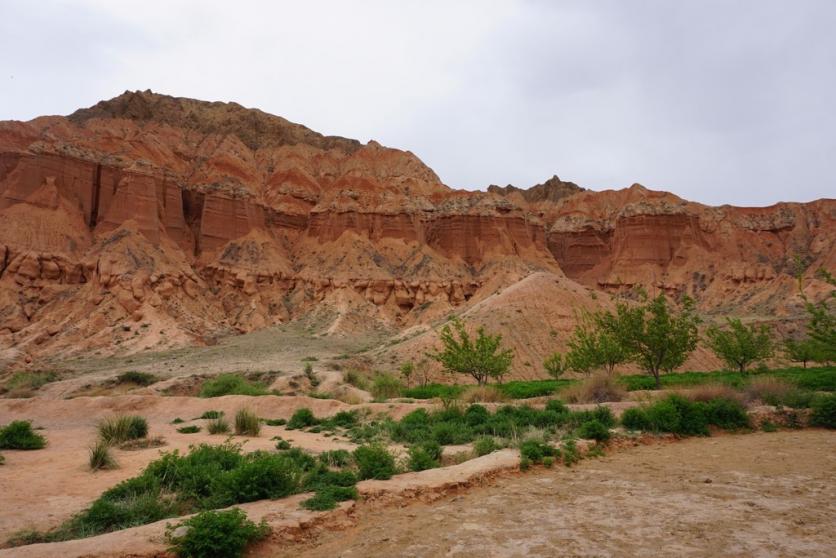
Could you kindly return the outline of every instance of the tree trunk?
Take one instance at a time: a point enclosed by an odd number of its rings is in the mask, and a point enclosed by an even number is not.
[[[658,371],[654,371],[653,373],[655,380],[656,388],[658,391],[661,387],[660,376],[660,372]]]

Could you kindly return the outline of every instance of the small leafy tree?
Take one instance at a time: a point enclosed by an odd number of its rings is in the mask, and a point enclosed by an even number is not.
[[[769,328],[764,324],[759,325],[751,324],[747,327],[737,318],[727,318],[727,328],[720,328],[716,326],[709,327],[706,331],[707,343],[714,353],[730,367],[735,368],[743,374],[749,364],[771,357],[774,350]]]
[[[543,363],[544,369],[552,378],[557,379],[560,377],[567,368],[566,361],[561,353],[555,352],[545,359]]]
[[[684,297],[680,310],[671,309],[663,293],[636,306],[618,302],[615,313],[606,311],[599,314],[599,326],[614,338],[624,349],[631,359],[655,379],[657,390],[660,386],[660,375],[662,371],[671,371],[683,364],[689,355],[696,347],[698,336],[697,327],[701,320],[696,314],[693,300],[689,297]]]
[[[815,360],[819,362],[833,362],[836,358],[836,314],[830,309],[827,297],[815,304],[805,299],[805,305],[809,318],[807,329],[808,336],[814,348]],[[817,276],[831,286],[836,286],[836,280],[831,273],[824,269],[818,269]],[[836,299],[836,290],[832,290],[828,299]]]
[[[486,333],[483,327],[477,328],[477,335],[475,341],[466,330],[463,322],[458,319],[454,319],[451,324],[446,324],[439,335],[443,346],[442,350],[427,355],[438,362],[449,372],[469,375],[475,379],[479,385],[486,385],[491,378],[501,378],[508,370],[513,359],[513,349],[501,349],[502,335],[491,335]]]
[[[791,338],[784,341],[784,351],[786,358],[794,362],[801,362],[806,369],[808,361],[817,361],[817,345],[809,339],[796,340]]]
[[[403,363],[400,367],[400,373],[407,387],[411,387],[411,379],[414,373],[415,369],[414,362],[408,361]]]
[[[566,359],[566,366],[576,371],[587,373],[594,369],[604,368],[608,374],[612,374],[616,366],[628,360],[630,356],[629,352],[614,333],[605,327],[606,315],[601,313],[593,314],[586,313],[580,316],[572,337],[568,342],[569,350]]]

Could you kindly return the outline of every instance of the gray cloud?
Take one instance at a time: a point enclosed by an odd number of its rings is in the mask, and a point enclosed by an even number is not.
[[[836,4],[827,0],[772,1],[768,0],[493,2],[241,2],[235,3],[123,1],[33,2],[6,0],[0,20],[0,118],[26,119],[42,114],[66,113],[133,88],[213,100],[233,100],[287,117],[322,132],[378,141],[415,152],[453,188],[483,188],[490,183],[529,186],[555,173],[593,189],[618,188],[637,182],[706,203],[752,205],[835,196],[836,142]]]

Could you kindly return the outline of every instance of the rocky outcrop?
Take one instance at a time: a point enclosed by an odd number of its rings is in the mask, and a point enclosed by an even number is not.
[[[527,190],[491,186],[487,192],[452,191],[412,153],[317,133],[283,119],[231,103],[209,103],[145,92],[130,92],[65,117],[46,117],[27,122],[0,122],[0,346],[19,356],[38,351],[131,350],[209,340],[226,332],[249,331],[316,312],[330,317],[352,314],[355,327],[405,327],[443,316],[458,306],[468,307],[535,271],[567,277],[592,289],[617,291],[641,284],[694,295],[705,312],[735,307],[787,314],[795,307],[784,301],[799,261],[809,268],[834,265],[834,200],[760,208],[706,207],[636,185],[620,191],[591,192],[555,177]]]

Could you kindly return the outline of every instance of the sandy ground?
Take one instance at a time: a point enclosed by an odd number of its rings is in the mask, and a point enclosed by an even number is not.
[[[624,450],[597,460],[587,460],[571,470],[561,467],[512,478],[433,504],[418,503],[398,509],[365,506],[358,512],[356,525],[348,530],[323,534],[317,541],[303,546],[277,547],[259,552],[259,556],[352,557],[391,556],[509,557],[524,556],[836,556],[836,431],[807,430],[718,436]]]

